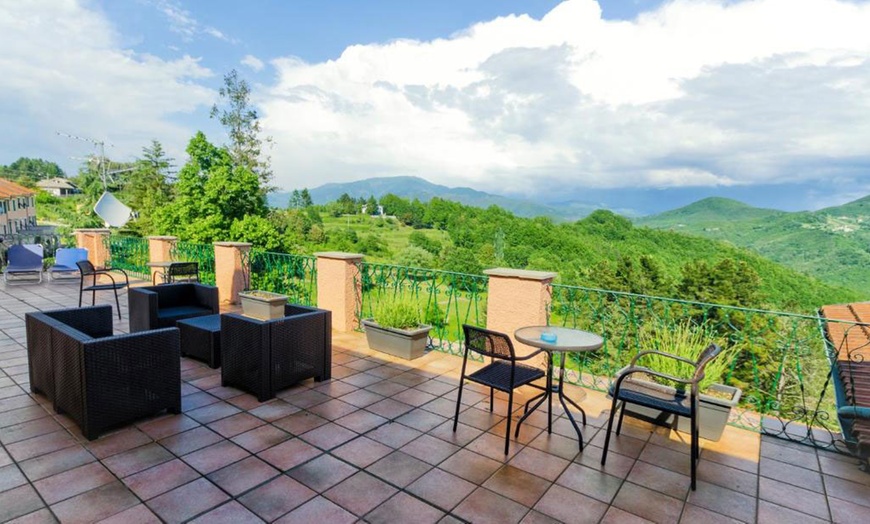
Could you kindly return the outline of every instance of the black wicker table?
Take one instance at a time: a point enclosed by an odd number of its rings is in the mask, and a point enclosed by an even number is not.
[[[180,331],[181,343],[181,354],[204,361],[213,369],[221,367],[221,320],[219,314],[211,315],[180,320],[176,324]]]

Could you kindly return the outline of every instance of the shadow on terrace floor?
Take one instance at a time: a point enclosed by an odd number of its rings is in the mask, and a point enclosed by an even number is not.
[[[0,288],[0,521],[53,522],[159,522],[259,522],[451,522],[769,522],[870,522],[870,476],[856,468],[857,461],[729,427],[720,442],[703,441],[697,492],[689,490],[687,443],[683,435],[628,419],[622,436],[614,438],[606,468],[599,465],[609,402],[601,393],[571,389],[590,415],[584,434],[589,446],[579,454],[574,430],[562,415],[555,422],[553,435],[547,435],[544,413],[531,416],[506,458],[503,454],[505,400],[501,397],[490,415],[486,391],[464,393],[459,432],[451,431],[460,358],[433,352],[411,363],[369,351],[361,334],[334,334],[333,380],[323,383],[305,382],[262,404],[249,394],[220,386],[220,372],[191,359],[181,359],[184,414],[144,420],[88,443],[67,417],[55,415],[43,397],[29,393],[24,312],[78,305],[78,286],[44,283]],[[123,321],[116,321],[116,331],[127,331],[126,296],[121,296]],[[106,293],[96,303],[113,301]]]

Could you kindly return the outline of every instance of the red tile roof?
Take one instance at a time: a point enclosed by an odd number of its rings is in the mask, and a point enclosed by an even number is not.
[[[9,198],[29,196],[36,194],[35,191],[8,180],[0,178],[0,198]]]
[[[822,317],[833,320],[840,320],[844,322],[827,322],[827,328],[828,338],[837,350],[839,360],[848,360],[860,355],[864,361],[870,362],[870,302],[837,305],[829,305],[821,308]]]

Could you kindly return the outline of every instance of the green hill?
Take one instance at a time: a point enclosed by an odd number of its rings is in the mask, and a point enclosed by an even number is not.
[[[635,220],[635,224],[657,229],[667,229],[729,242],[737,246],[749,248],[774,261],[828,283],[850,288],[866,300],[870,297],[870,200],[869,196],[849,203],[812,212],[788,212],[757,208],[732,200],[717,198],[705,199],[679,209]]]

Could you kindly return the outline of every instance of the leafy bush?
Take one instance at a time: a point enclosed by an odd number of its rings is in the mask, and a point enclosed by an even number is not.
[[[386,302],[379,305],[375,311],[375,320],[381,327],[397,329],[412,329],[421,326],[421,314],[419,309],[415,303],[406,300],[398,301]]]

